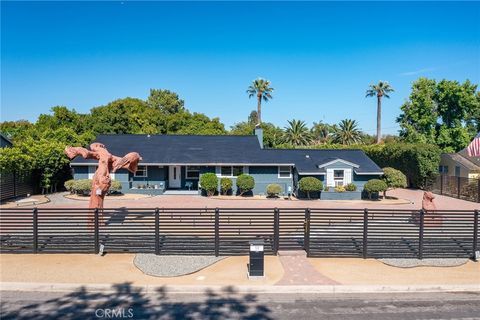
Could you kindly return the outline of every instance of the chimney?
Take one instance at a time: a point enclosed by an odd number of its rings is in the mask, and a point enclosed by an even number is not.
[[[264,146],[263,145],[263,129],[261,127],[257,126],[258,127],[255,127],[254,133],[257,137],[261,148],[262,150]]]

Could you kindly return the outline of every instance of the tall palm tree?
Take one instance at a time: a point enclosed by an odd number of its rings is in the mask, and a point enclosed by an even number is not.
[[[358,127],[358,123],[354,120],[346,119],[341,121],[333,134],[333,142],[342,144],[347,145],[355,144],[361,142],[362,138],[362,134]]]
[[[294,120],[288,121],[289,126],[285,127],[284,142],[291,144],[294,146],[304,146],[309,144],[312,140],[312,136],[305,122],[300,120]]]
[[[390,98],[389,93],[393,92],[394,90],[387,81],[379,81],[378,84],[374,84],[370,85],[366,92],[366,97],[370,97],[377,96],[377,129],[376,144],[380,143],[381,139],[381,107],[382,97]]]
[[[331,137],[331,133],[334,131],[332,126],[321,121],[317,122],[319,123],[314,122],[312,127],[311,129],[311,133],[316,144],[326,144],[329,140]]]
[[[272,99],[272,93],[275,89],[270,86],[270,81],[262,78],[258,78],[253,80],[252,84],[248,87],[247,91],[246,91],[250,98],[257,96],[257,126],[261,125],[261,106],[262,98],[266,103],[270,99]]]

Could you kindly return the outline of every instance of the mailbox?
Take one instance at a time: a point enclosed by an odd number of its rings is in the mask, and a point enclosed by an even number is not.
[[[249,264],[248,269],[249,277],[264,277],[264,240],[254,240],[250,242],[249,259]]]

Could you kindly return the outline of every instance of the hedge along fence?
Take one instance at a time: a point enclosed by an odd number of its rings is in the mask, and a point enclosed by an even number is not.
[[[89,195],[91,190],[92,183],[91,179],[73,179],[66,181],[64,184],[65,188],[72,193],[76,194],[85,195]],[[121,190],[122,186],[121,182],[116,180],[112,180],[111,185],[109,189],[109,193],[117,192]]]

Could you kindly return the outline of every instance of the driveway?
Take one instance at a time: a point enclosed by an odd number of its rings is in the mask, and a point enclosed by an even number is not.
[[[396,189],[398,190],[389,191],[387,195],[406,200],[401,203],[385,203],[381,201],[351,200],[338,201],[318,200],[298,200],[264,199],[260,200],[256,199],[237,199],[233,198],[228,200],[209,198],[196,195],[164,195],[133,200],[120,200],[107,197],[105,203],[105,208],[173,208],[177,207],[186,208],[213,208],[217,207],[222,208],[272,208],[276,207],[283,208],[335,208],[358,209],[368,208],[371,209],[391,209],[420,210],[423,194],[423,190],[405,189]],[[445,196],[436,195],[435,201],[436,205],[439,210],[472,210],[480,208],[480,204],[478,203],[461,200]],[[85,208],[88,206],[88,201],[67,199],[62,196],[66,193],[58,193],[49,196],[51,202],[37,206],[42,207],[51,207],[60,208],[64,207]]]

